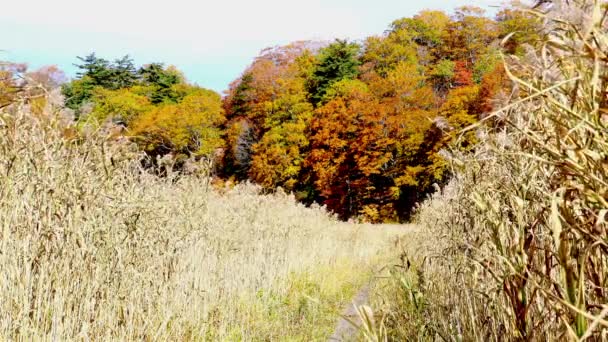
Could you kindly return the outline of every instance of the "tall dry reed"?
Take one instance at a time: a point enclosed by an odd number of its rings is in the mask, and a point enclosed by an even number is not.
[[[608,339],[608,38],[607,24],[608,7],[605,1],[580,0],[558,1],[534,10],[545,22],[545,40],[538,49],[530,49],[524,58],[507,58],[505,66],[514,84],[513,95],[501,111],[491,114],[500,127],[488,129],[481,124],[470,128],[477,130],[481,142],[474,154],[462,155],[455,153],[450,157],[454,168],[454,178],[450,184],[419,208],[418,220],[425,230],[426,239],[420,241],[421,248],[411,248],[405,252],[403,265],[393,270],[392,291],[383,291],[377,304],[386,312],[385,322],[392,337],[428,340],[604,340]]]
[[[336,293],[356,277],[331,277],[352,270],[364,271],[390,244],[389,234],[378,234],[368,227],[340,223],[321,208],[306,208],[284,193],[263,197],[256,186],[242,185],[218,193],[211,188],[205,165],[200,165],[198,174],[177,177],[170,172],[162,179],[141,169],[141,155],[126,141],[120,141],[101,131],[82,136],[50,108],[41,115],[32,115],[23,101],[4,109],[0,114],[0,340],[177,340],[268,339],[289,334],[296,326],[304,328],[320,323],[308,322],[311,303],[316,300],[300,287],[336,288]],[[265,325],[270,316],[263,316],[272,309],[281,313],[276,318],[283,326]],[[290,298],[300,300],[294,304],[281,302]],[[321,310],[326,303],[315,303]]]

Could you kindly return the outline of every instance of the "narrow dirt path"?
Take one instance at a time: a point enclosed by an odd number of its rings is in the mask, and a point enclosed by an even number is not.
[[[329,340],[330,342],[343,341],[354,341],[358,335],[358,327],[353,326],[348,320],[352,321],[360,325],[361,323],[356,310],[356,307],[369,304],[368,302],[370,293],[370,288],[371,284],[368,284],[362,288],[344,310],[341,317],[337,323],[333,333]]]
[[[369,305],[370,293],[375,276],[381,271],[377,270],[365,286],[363,286],[352,300],[344,309],[335,327],[334,332],[328,341],[333,342],[341,341],[345,342],[356,341],[360,335],[359,331],[359,327],[362,323],[357,312],[356,308],[365,305]],[[376,225],[381,229],[390,230],[394,230],[400,233],[395,243],[395,249],[400,248],[399,245],[408,241],[408,235],[417,233],[420,230],[418,226],[411,224],[385,224],[381,225]],[[357,324],[355,327],[349,320]]]

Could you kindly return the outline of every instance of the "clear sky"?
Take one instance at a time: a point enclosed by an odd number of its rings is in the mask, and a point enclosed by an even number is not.
[[[473,5],[496,11],[489,6],[500,4],[500,0],[251,0],[208,1],[204,0],[104,0],[100,1],[80,0],[20,0],[3,3],[0,15],[0,59],[27,63],[33,68],[54,63],[73,76],[75,56],[96,52],[98,56],[113,59],[129,53],[137,63],[160,62],[176,65],[191,82],[222,92],[233,81],[263,48],[299,40],[331,40],[335,38],[360,39],[370,35],[382,33],[394,19],[413,15],[423,9],[441,9],[449,12],[461,5]]]

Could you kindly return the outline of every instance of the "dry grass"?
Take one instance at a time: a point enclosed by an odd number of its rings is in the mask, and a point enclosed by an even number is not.
[[[84,139],[66,138],[73,135],[55,115],[31,116],[23,105],[18,105],[0,113],[0,340],[268,340],[280,337],[308,340],[329,336],[338,310],[365,279],[372,263],[385,255],[396,231],[379,231],[371,227],[344,224],[331,217],[321,208],[305,208],[288,195],[261,196],[253,185],[242,185],[219,193],[212,190],[206,174],[159,178],[141,170],[138,155],[127,143],[119,143],[95,133]]]
[[[490,131],[477,126],[481,143],[473,155],[453,155],[455,176],[450,185],[424,204],[418,211],[418,221],[425,230],[417,247],[406,249],[403,267],[394,267],[392,278],[378,291],[377,306],[385,314],[384,323],[389,332],[377,338],[421,340],[474,340],[493,341],[516,340],[608,340],[608,63],[607,6],[605,2],[574,0],[570,1],[554,1],[553,9],[546,14],[538,13],[546,20],[547,38],[539,51],[532,51],[522,60],[508,60],[506,65],[516,88],[515,96],[505,108],[494,115],[504,126]]]

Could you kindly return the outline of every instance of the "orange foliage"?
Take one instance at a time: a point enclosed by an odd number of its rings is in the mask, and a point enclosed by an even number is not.
[[[355,87],[349,87],[346,93],[336,97],[315,111],[315,116],[311,124],[311,152],[306,160],[314,174],[315,186],[327,206],[344,218],[348,218],[362,208],[361,202],[373,199],[378,195],[372,180],[373,176],[382,174],[383,168],[391,159],[390,149],[396,142],[385,135],[383,124],[386,115],[379,103],[370,93]]]
[[[451,148],[467,150],[474,148],[476,138],[473,131],[460,135],[462,129],[476,122],[482,114],[493,109],[493,100],[507,84],[503,69],[497,67],[496,49],[498,37],[504,35],[505,27],[515,27],[513,12],[502,15],[505,22],[500,24],[484,16],[482,9],[462,6],[451,17],[440,11],[424,11],[413,17],[395,20],[385,34],[368,38],[359,60],[332,58],[322,52],[317,59],[330,58],[329,63],[333,69],[360,67],[346,77],[331,80],[321,94],[311,92],[310,86],[328,66],[315,63],[315,53],[322,44],[300,43],[265,50],[230,88],[224,101],[224,107],[231,121],[226,130],[227,149],[224,167],[228,175],[253,180],[268,189],[279,187],[295,192],[299,198],[309,203],[315,201],[322,202],[344,219],[357,216],[371,222],[382,222],[407,218],[413,205],[433,189],[433,183],[443,184],[449,175],[441,150]]]
[[[457,86],[471,86],[473,83],[473,72],[466,67],[466,62],[462,61],[458,61],[455,63],[454,78],[454,84]]]
[[[477,100],[473,105],[472,111],[477,113],[484,114],[491,112],[496,109],[495,106],[495,101],[500,91],[508,86],[508,78],[502,65],[498,65],[489,73],[484,76],[481,83]]]

